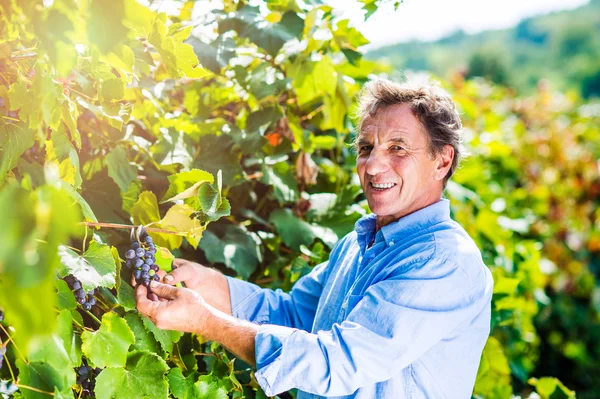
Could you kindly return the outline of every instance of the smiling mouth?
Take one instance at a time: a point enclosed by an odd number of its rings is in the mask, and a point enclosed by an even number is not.
[[[396,183],[382,183],[378,184],[370,182],[371,183],[369,183],[372,188],[377,191],[384,191],[392,188],[396,186]]]

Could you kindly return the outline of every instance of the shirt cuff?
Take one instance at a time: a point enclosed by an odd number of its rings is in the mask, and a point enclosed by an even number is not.
[[[274,396],[280,393],[288,390],[294,388],[294,383],[281,372],[283,347],[289,339],[298,329],[281,326],[265,324],[260,327],[255,339],[256,366],[257,368],[255,375],[257,381],[267,396]]]
[[[253,309],[250,309],[247,305],[251,304],[251,299],[258,295],[261,291],[261,288],[251,283],[238,279],[232,277],[226,276],[228,282],[229,288],[232,313],[233,316],[240,319],[252,321]]]

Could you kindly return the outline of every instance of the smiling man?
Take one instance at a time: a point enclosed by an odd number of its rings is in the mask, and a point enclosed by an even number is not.
[[[199,333],[208,339],[217,341],[257,368],[256,379],[269,396],[298,388],[298,399],[326,397],[351,398],[470,398],[481,354],[490,330],[490,305],[493,282],[476,246],[464,229],[450,218],[449,201],[442,198],[444,187],[457,168],[462,152],[460,136],[462,127],[456,108],[449,95],[439,87],[430,85],[417,86],[378,80],[366,84],[359,98],[357,148],[357,171],[372,214],[357,221],[355,230],[340,240],[331,253],[328,261],[319,265],[296,283],[290,293],[265,289],[249,283],[227,277],[212,269],[184,260],[175,260],[177,268],[163,279],[166,284],[154,283],[151,288],[163,301],[149,301],[144,286],[137,288],[138,309],[162,328]],[[171,285],[184,280],[188,288],[176,288]]]

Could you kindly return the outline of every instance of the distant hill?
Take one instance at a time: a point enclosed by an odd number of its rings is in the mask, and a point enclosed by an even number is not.
[[[586,98],[595,96],[600,97],[600,0],[593,0],[586,5],[573,10],[556,12],[523,20],[516,26],[510,29],[482,32],[473,36],[460,31],[434,42],[425,42],[413,41],[380,48],[367,53],[366,57],[370,59],[385,59],[398,71],[414,70],[419,71],[429,71],[439,76],[445,77],[459,70],[468,77],[483,76],[498,83],[514,87],[521,92],[528,92],[534,89],[542,78],[549,80],[553,88],[564,90],[576,89]]]

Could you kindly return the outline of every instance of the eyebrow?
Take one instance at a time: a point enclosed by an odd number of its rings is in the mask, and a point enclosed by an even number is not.
[[[396,138],[392,138],[387,142],[397,143],[405,145],[408,145],[408,142],[402,137],[394,137]],[[358,139],[357,144],[359,147],[363,145],[371,144],[371,141],[368,140],[364,138],[359,138],[359,141]]]

